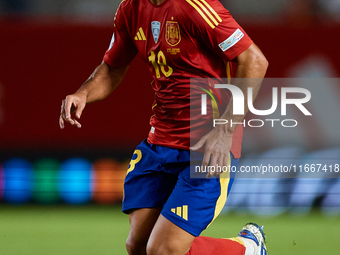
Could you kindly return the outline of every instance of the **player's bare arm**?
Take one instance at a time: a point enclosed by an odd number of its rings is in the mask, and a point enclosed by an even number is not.
[[[253,101],[256,97],[261,85],[262,80],[264,77],[268,66],[268,62],[259,48],[253,43],[249,48],[239,55],[236,59],[238,66],[235,78],[255,78],[253,79],[239,79],[237,85],[243,92],[247,99],[247,88],[250,87],[253,89]],[[204,156],[202,164],[203,167],[208,166],[210,161],[210,166],[223,165],[228,166],[228,159],[232,143],[232,137],[237,125],[231,126],[226,124],[216,126],[213,130],[203,137],[190,150],[197,150],[204,145]],[[233,99],[231,98],[226,111],[222,114],[221,119],[225,119],[229,121],[237,122],[241,122],[249,109],[245,101],[244,107],[245,111],[245,115],[233,115]],[[219,175],[217,171],[207,173],[208,178]]]
[[[128,68],[129,67],[125,67],[115,68],[108,65],[103,61],[95,70],[84,84],[73,94],[69,95],[62,101],[60,117],[59,118],[59,125],[62,130],[65,126],[65,122],[66,122],[79,128],[82,128],[79,120],[84,109],[87,103],[98,101],[104,99],[119,85],[123,78]],[[72,113],[74,113],[74,117],[73,118]]]

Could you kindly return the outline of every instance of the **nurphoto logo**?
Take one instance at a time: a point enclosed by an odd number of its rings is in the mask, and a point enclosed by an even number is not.
[[[233,100],[233,115],[245,115],[245,106],[247,105],[250,112],[258,116],[267,116],[272,114],[277,110],[279,103],[279,88],[281,96],[280,99],[281,116],[287,116],[287,105],[293,105],[299,109],[305,116],[312,116],[311,112],[303,105],[311,100],[311,95],[310,91],[304,88],[294,87],[280,87],[282,88],[272,87],[272,104],[270,108],[265,110],[260,110],[255,108],[253,102],[253,90],[250,86],[247,90],[247,98],[246,100],[242,90],[237,86],[229,84],[215,84],[213,88],[216,92],[216,89],[226,89],[231,92]],[[224,119],[213,119],[213,126],[230,123],[230,126],[241,124],[245,127],[247,125],[250,127],[261,127],[265,125],[265,123],[269,123],[273,128],[278,121],[283,127],[296,127],[299,122],[295,119],[256,119],[244,120],[241,122],[235,122]],[[214,96],[209,91],[205,90],[206,94],[201,94],[201,115],[207,115],[207,98],[207,93],[212,99],[212,100],[216,102]],[[296,94],[294,98],[289,98],[288,94]],[[220,101],[220,99],[217,93],[215,93]]]

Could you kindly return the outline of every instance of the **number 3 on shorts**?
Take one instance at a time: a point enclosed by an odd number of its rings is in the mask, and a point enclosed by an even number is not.
[[[141,150],[135,150],[133,154],[134,155],[136,154],[137,155],[136,159],[131,159],[129,169],[128,167],[127,174],[134,170],[135,169],[135,165],[142,159],[142,154]]]

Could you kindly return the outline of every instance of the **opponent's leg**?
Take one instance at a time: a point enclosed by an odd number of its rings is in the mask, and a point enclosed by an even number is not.
[[[159,216],[161,209],[159,208],[145,208],[139,209],[133,211],[129,213],[130,229],[128,237],[126,243],[126,248],[129,255],[146,255],[146,248],[149,237],[152,230]]]

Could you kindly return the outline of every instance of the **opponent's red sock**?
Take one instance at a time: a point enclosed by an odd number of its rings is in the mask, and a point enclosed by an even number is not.
[[[196,237],[189,251],[186,255],[245,255],[246,249],[244,242],[238,238],[233,238],[225,239],[221,238],[201,237]]]

